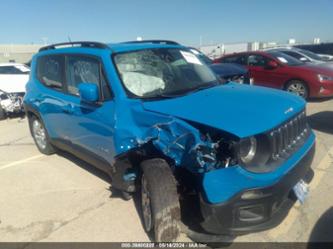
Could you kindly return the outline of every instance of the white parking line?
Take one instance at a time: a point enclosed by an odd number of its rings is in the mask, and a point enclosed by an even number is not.
[[[315,189],[320,183],[327,170],[333,162],[331,155],[333,154],[333,146],[327,153],[324,157],[320,162],[318,166],[314,169],[315,173],[314,177],[310,184],[310,188],[313,189]]]
[[[0,171],[1,170],[11,167],[24,163],[29,161],[43,157],[45,156],[42,154],[38,154],[40,155],[36,155],[25,159],[12,162],[8,164],[6,164],[0,167]]]

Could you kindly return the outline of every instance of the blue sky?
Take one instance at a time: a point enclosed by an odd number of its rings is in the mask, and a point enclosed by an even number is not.
[[[114,42],[134,39],[138,36],[148,39],[159,38],[176,40],[189,45],[198,45],[201,37],[204,44],[221,42],[225,43],[247,41],[273,41],[284,42],[289,38],[294,38],[298,41],[311,41],[315,37],[320,37],[322,41],[333,40],[332,26],[333,22],[333,0],[327,0],[236,0],[107,0],[59,0],[55,1],[43,0],[0,0],[1,9],[0,20],[1,26],[0,43],[43,43],[42,38],[47,37],[48,43],[67,41],[69,36],[74,40],[93,40],[105,42]]]

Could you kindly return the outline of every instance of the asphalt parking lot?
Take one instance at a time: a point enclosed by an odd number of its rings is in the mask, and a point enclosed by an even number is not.
[[[65,153],[48,156],[43,155],[37,150],[29,133],[26,119],[14,118],[0,121],[0,241],[22,241],[26,242],[47,241],[106,241],[148,241],[149,239],[143,229],[134,200],[125,201],[117,197],[111,197],[110,186],[107,176],[81,161]],[[313,101],[308,104],[307,112],[310,124],[314,129],[317,136],[317,148],[314,162],[312,166],[315,172],[314,178],[310,185],[310,194],[304,205],[297,203],[289,213],[288,217],[276,228],[263,232],[238,237],[235,241],[295,241],[299,242],[320,239],[319,234],[333,238],[332,230],[324,231],[316,225],[320,218],[324,217],[323,221],[332,222],[333,196],[333,99],[322,101]],[[179,240],[189,240],[183,235]]]

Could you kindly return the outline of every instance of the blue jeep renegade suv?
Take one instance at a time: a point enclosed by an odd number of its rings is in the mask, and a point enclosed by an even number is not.
[[[219,235],[227,234],[232,236],[271,228],[282,221],[297,198],[302,202],[307,192],[306,177],[311,170],[310,166],[314,155],[315,137],[306,120],[305,103],[301,98],[282,91],[233,83],[221,83],[205,63],[187,48],[171,41],[144,41],[107,44],[92,42],[77,42],[57,44],[44,47],[33,57],[31,73],[24,102],[31,133],[38,148],[43,154],[52,154],[58,149],[67,151],[110,174],[112,188],[120,191],[127,200],[135,192],[140,193],[143,224],[147,232],[153,231],[155,241],[171,241],[177,238],[181,229],[184,215],[197,208],[198,212],[190,221],[196,220],[204,233]],[[184,203],[187,196],[194,196],[189,210]]]

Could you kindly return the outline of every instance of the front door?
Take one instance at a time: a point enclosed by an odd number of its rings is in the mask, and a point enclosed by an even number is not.
[[[280,65],[276,68],[271,68],[267,67],[268,63],[271,59],[262,55],[258,54],[252,54],[248,56],[248,63],[247,61],[251,82],[255,85],[256,85],[275,88],[280,88],[283,83],[285,75],[280,73]]]
[[[66,91],[67,95],[66,99],[67,103],[66,117],[63,122],[66,122],[67,129],[64,132],[71,143],[72,148],[74,148],[79,155],[92,163],[96,166],[104,170],[107,165],[114,156],[115,153],[113,143],[114,128],[115,124],[114,113],[115,104],[111,95],[110,86],[104,74],[102,60],[98,58],[94,57],[79,55],[66,55]],[[89,103],[81,101],[78,90],[79,83],[93,83],[97,85],[100,93],[100,98],[98,102],[94,103]]]

